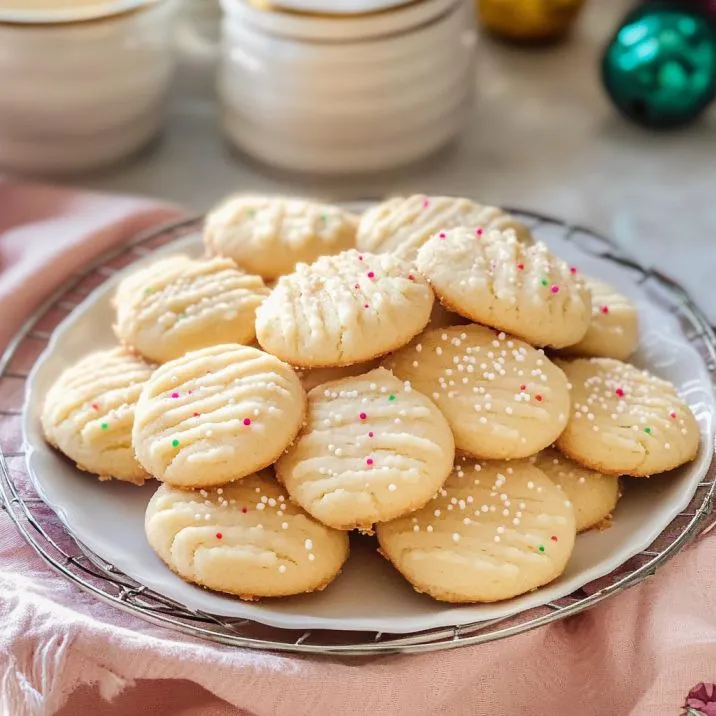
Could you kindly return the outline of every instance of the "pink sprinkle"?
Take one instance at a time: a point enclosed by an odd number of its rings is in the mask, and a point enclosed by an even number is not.
[[[524,270],[524,263],[518,263],[517,265],[517,269],[520,270]]]
[[[539,402],[541,402],[543,399],[541,394],[537,394],[535,397],[535,399]]]
[[[677,415],[676,412],[671,412],[670,415],[671,419],[676,419]]]
[[[358,256],[358,260],[363,261],[363,257],[364,256],[360,255]]]
[[[171,397],[175,399],[179,398],[179,394],[175,392],[171,394]]]
[[[483,229],[481,228],[477,228],[476,231],[476,235],[478,236],[482,236],[483,234]]]
[[[364,304],[364,308],[367,309],[369,308],[369,305],[368,304]]]
[[[620,387],[615,390],[615,394],[619,397],[621,398],[624,397],[624,390]]]
[[[96,403],[92,403],[91,406],[94,410],[99,410],[99,405]]]
[[[423,202],[423,208],[428,208],[430,204],[429,200],[426,197]]]
[[[373,271],[369,271],[371,272],[368,272],[367,277],[373,279],[375,275]]]
[[[374,437],[374,433],[372,431],[368,433],[369,438],[373,438]]]
[[[366,464],[369,465],[373,465],[374,462],[372,458],[367,458],[366,460]]]
[[[577,268],[575,267],[570,267],[570,271],[573,275],[577,273]]]
[[[246,426],[250,426],[251,424],[251,420],[248,418],[244,418],[243,423]]]
[[[602,314],[608,314],[609,312],[609,308],[606,306],[602,306],[600,310]]]
[[[192,390],[188,390],[188,394],[191,395],[193,391]]]
[[[446,237],[446,233],[444,232],[440,232],[439,234],[439,238],[441,239],[445,239]]]
[[[559,286],[555,284],[551,286],[551,292],[554,293],[558,293],[559,291]]]
[[[359,289],[360,287],[358,283],[357,282],[354,286],[355,289]]]
[[[362,420],[366,420],[367,418],[367,417],[366,413],[362,412],[359,414],[359,418]]]

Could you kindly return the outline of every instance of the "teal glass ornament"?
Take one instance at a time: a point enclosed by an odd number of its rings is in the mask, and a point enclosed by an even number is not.
[[[602,60],[602,76],[604,87],[617,108],[628,118],[641,125],[656,128],[669,128],[684,125],[698,117],[712,101],[716,93],[716,31],[710,18],[693,4],[683,3],[647,3],[628,15],[607,47]]]

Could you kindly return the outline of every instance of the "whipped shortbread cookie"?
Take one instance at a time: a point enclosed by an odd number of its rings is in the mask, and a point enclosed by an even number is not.
[[[183,579],[213,590],[234,594],[245,600],[292,595],[322,590],[334,579],[348,558],[348,534],[330,529],[318,523],[289,501],[281,487],[266,473],[252,475],[227,487],[208,490],[184,490],[162,485],[148,504],[145,521],[147,539],[160,558]]]
[[[263,349],[296,366],[303,368],[341,366],[367,361],[403,346],[426,326],[434,301],[433,293],[425,280],[407,264],[388,254],[374,255],[351,250],[335,256],[324,256],[311,265],[300,264],[294,273],[280,279],[270,295],[257,312],[256,329],[258,340]]]
[[[136,406],[143,386],[152,374],[154,367],[121,348],[91,353],[63,372],[47,393],[41,416],[42,427],[47,441],[74,461],[79,469],[97,474],[101,480],[113,478],[141,485],[149,476],[146,471],[135,458],[131,438]]]
[[[517,596],[550,582],[562,573],[573,550],[576,533],[574,511],[563,491],[546,477],[542,471],[525,461],[485,462],[464,459],[458,461],[446,483],[435,498],[422,509],[393,521],[376,525],[381,552],[418,591],[447,602],[492,602]]]
[[[189,351],[224,343],[251,343],[255,337],[255,311],[270,292],[260,277],[243,273],[231,259],[217,258],[194,261],[185,256],[175,256],[157,261],[131,274],[120,283],[114,299],[117,315],[114,331],[122,342],[151,360],[163,362],[180,357]]]
[[[209,254],[230,257],[247,271],[271,280],[293,271],[297,263],[310,263],[324,255],[339,253],[355,246],[358,217],[336,206],[295,198],[256,196],[234,196],[224,201],[208,215],[205,225],[204,242]]]
[[[316,387],[308,395],[307,421],[295,444],[281,457],[276,466],[277,477],[285,486],[291,498],[322,523],[338,529],[370,531],[374,523],[390,520],[423,506],[443,484],[451,470],[455,453],[453,435],[445,418],[430,400],[381,367],[360,376],[347,378]]]
[[[304,420],[305,394],[298,377],[291,367],[274,357],[252,347],[236,345],[220,345],[189,353],[158,368],[144,387],[138,402],[132,439],[137,458],[147,471],[161,481],[183,488],[210,487],[240,479],[272,464],[292,442]]]

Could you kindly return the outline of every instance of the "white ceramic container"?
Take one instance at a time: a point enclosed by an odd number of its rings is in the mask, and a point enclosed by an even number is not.
[[[81,3],[72,10],[71,3],[56,3],[57,9],[47,7],[21,12],[0,8],[0,168],[26,174],[57,174],[89,170],[107,165],[133,153],[155,136],[161,127],[164,115],[164,100],[173,70],[173,22],[181,0],[122,0],[118,2]]]
[[[471,99],[474,83],[473,61],[475,40],[474,3],[469,0],[424,0],[361,15],[318,15],[306,12],[263,10],[245,0],[221,0],[225,12],[218,83],[223,125],[230,140],[240,149],[259,160],[288,170],[318,173],[347,173],[383,170],[418,160],[451,141],[461,131]]]

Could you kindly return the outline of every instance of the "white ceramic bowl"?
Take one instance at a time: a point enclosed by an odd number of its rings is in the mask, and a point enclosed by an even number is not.
[[[238,0],[222,0],[225,11],[222,58],[217,79],[224,127],[229,139],[250,155],[278,167],[307,172],[346,173],[386,169],[418,160],[451,140],[461,128],[474,86],[473,64],[475,36],[473,3],[468,0],[427,0],[388,13],[354,18],[329,18],[261,11]]]
[[[110,164],[136,151],[160,130],[164,113],[164,99],[173,69],[173,20],[181,0],[161,0],[122,13],[80,22],[48,22],[44,24],[0,24],[0,167],[22,173],[53,174],[87,170]]]

